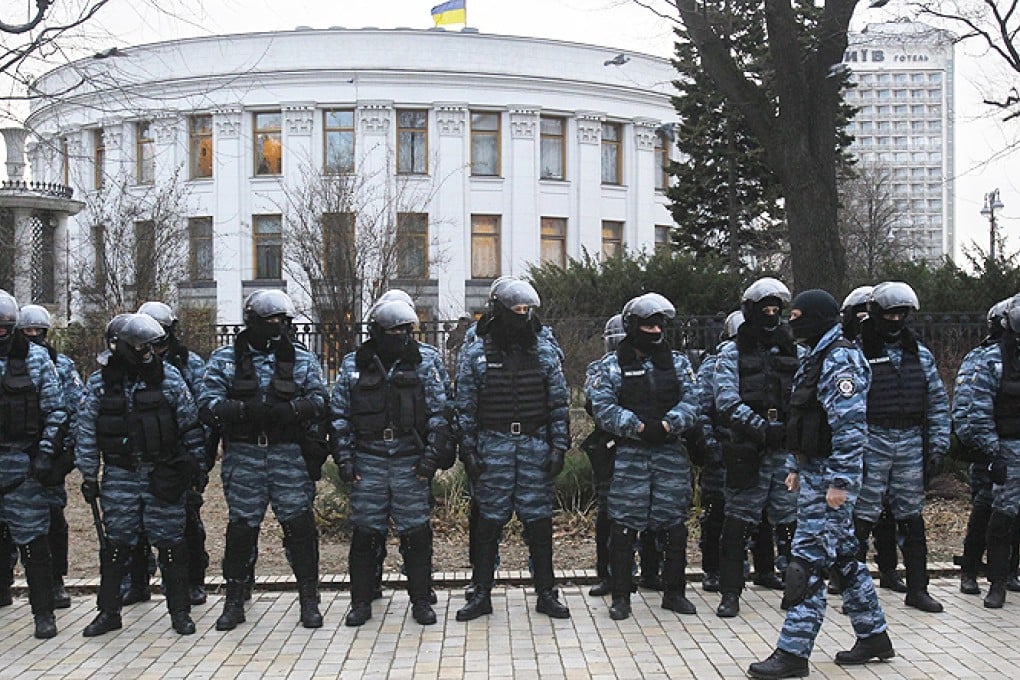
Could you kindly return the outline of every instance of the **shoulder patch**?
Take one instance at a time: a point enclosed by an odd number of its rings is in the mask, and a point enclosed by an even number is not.
[[[854,396],[857,392],[856,383],[852,374],[840,374],[834,377],[837,392],[841,397],[848,398]]]

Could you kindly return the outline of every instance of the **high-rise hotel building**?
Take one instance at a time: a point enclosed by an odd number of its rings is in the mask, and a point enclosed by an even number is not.
[[[917,22],[899,20],[880,24],[869,24],[859,33],[850,35],[844,62],[851,70],[856,87],[847,90],[845,99],[859,110],[848,130],[856,137],[851,148],[863,167],[869,167],[890,178],[891,193],[897,209],[893,236],[909,244],[914,257],[935,260],[955,251],[956,234],[954,223],[954,128],[954,66],[953,37],[951,33]]]

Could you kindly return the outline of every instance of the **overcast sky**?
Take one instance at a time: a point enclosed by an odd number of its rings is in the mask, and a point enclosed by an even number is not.
[[[288,30],[299,26],[361,28],[432,28],[430,8],[440,0],[114,0],[95,18],[104,33],[91,37],[95,49],[206,34]],[[1020,139],[1020,119],[1004,126],[997,123],[998,116],[981,105],[982,91],[1008,81],[995,60],[978,56],[976,46],[957,46],[956,113],[956,222],[959,248],[973,238],[987,249],[988,221],[979,214],[984,194],[998,187],[1005,207],[1000,213],[999,228],[1010,235],[1009,248],[1020,248],[1020,153],[1002,154],[1004,148]],[[670,57],[672,52],[672,24],[629,0],[467,0],[468,25],[484,33],[542,37],[586,43]],[[854,22],[855,27],[896,18],[897,0],[893,0],[884,10],[869,10],[863,1]],[[654,6],[663,6],[662,0],[650,0]],[[94,44],[107,39],[110,45]]]

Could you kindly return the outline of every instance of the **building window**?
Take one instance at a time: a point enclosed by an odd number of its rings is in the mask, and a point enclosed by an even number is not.
[[[253,217],[254,227],[253,233],[255,257],[255,279],[271,279],[278,280],[282,278],[282,219],[280,215],[257,215]]]
[[[397,110],[397,174],[414,175],[425,175],[428,171],[427,157],[428,149],[427,126],[427,110]]]
[[[604,260],[622,255],[623,251],[623,222],[619,221],[602,221],[602,256]]]
[[[668,138],[663,134],[660,133],[655,135],[655,147],[654,151],[655,165],[655,189],[658,191],[665,191],[669,185],[669,176],[668,172],[669,160],[669,147]]]
[[[278,175],[282,173],[282,115],[279,111],[254,114],[254,147],[255,175]]]
[[[566,121],[562,118],[541,116],[540,121],[540,131],[541,135],[540,146],[541,179],[565,180],[565,135]]]
[[[155,159],[154,140],[152,134],[152,123],[147,121],[135,124],[136,142],[136,183],[141,184],[150,184],[154,183],[155,165]]]
[[[354,171],[354,157],[355,139],[354,116],[353,110],[325,110],[324,115],[324,171],[329,174],[335,174],[350,173]]]
[[[397,274],[398,278],[423,280],[428,278],[429,268],[429,238],[428,213],[397,213],[397,237],[398,249]]]
[[[54,303],[56,299],[55,262],[55,234],[56,220],[53,213],[45,212],[34,213],[31,219],[31,247],[30,262],[32,275],[31,286],[32,300],[37,303]]]
[[[540,256],[542,264],[550,263],[562,268],[566,267],[566,240],[567,218],[543,217],[541,221],[541,241]]]
[[[347,281],[355,275],[357,258],[355,223],[355,212],[337,212],[322,214],[323,273],[325,278],[330,282]]]
[[[70,166],[69,147],[67,137],[60,137],[60,157],[61,167],[60,165],[61,183],[65,186],[70,186],[69,172]]]
[[[96,224],[91,226],[91,233],[94,261],[94,266],[93,270],[94,280],[93,282],[96,289],[101,292],[105,292],[107,273],[107,263],[105,245],[105,225],[101,224]]]
[[[601,158],[601,178],[603,184],[621,185],[621,125],[613,123],[602,123]]]
[[[500,217],[496,215],[472,215],[471,221],[472,227],[471,243],[472,273],[472,278],[479,279],[487,279],[499,277],[501,273],[500,240]]]
[[[654,248],[656,252],[670,250],[670,227],[667,225],[655,225],[654,230]]]
[[[189,118],[189,139],[190,179],[207,179],[213,177],[213,148],[212,115],[196,115]]]
[[[146,220],[134,223],[135,246],[134,267],[134,278],[136,301],[154,298],[156,277],[155,254],[156,247],[154,222]]]
[[[471,153],[472,175],[479,176],[500,176],[500,113],[486,113],[472,112],[471,117]]]
[[[105,174],[104,168],[105,164],[106,148],[105,135],[103,129],[93,130],[93,153],[94,175],[94,189],[100,189],[103,187]]]
[[[15,222],[13,210],[9,208],[0,207],[0,289],[9,290],[14,290],[15,268]]]
[[[194,217],[188,219],[189,249],[189,277],[191,281],[210,281],[214,279],[213,256],[213,222],[212,217]]]

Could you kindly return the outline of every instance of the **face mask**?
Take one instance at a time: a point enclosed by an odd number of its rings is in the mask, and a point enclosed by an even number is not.
[[[122,357],[128,366],[136,369],[154,361],[154,354],[149,345],[144,345],[141,349],[137,349],[127,343],[122,341],[118,341],[116,350],[118,355]]]
[[[14,324],[3,324],[0,328],[5,331],[3,335],[0,335],[0,355],[5,355],[8,353],[13,341],[15,327]]]
[[[644,332],[639,329],[630,336],[634,347],[639,351],[645,354],[651,354],[662,342],[662,332],[652,333]]]
[[[261,317],[256,317],[248,326],[249,337],[252,345],[257,348],[265,348],[272,342],[279,340],[282,335],[284,325],[281,323],[271,323]]]
[[[906,319],[902,318],[898,320],[889,320],[880,315],[874,317],[875,326],[877,331],[887,340],[894,341],[899,337],[906,324]]]
[[[802,315],[796,318],[792,318],[789,322],[789,326],[796,342],[813,348],[827,331],[833,327],[833,321],[825,319],[815,318]]]
[[[404,332],[396,334],[392,334],[383,332],[377,339],[377,352],[384,361],[393,361],[401,356],[409,344],[411,339],[410,334]]]

